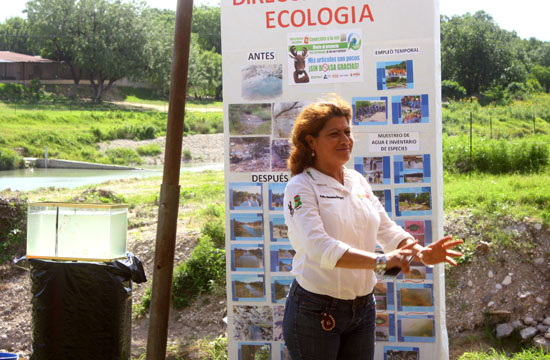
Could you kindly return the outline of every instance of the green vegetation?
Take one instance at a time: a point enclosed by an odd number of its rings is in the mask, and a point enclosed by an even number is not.
[[[27,205],[26,201],[19,198],[12,197],[14,198],[0,198],[0,208],[2,215],[0,218],[0,264],[13,260],[14,255],[23,256],[26,242]]]
[[[550,360],[550,354],[546,354],[542,349],[525,349],[519,352],[512,355],[509,355],[504,352],[497,352],[496,350],[492,349],[486,352],[468,352],[461,355],[457,360]]]
[[[521,219],[526,216],[541,219],[546,223],[550,225],[550,183],[548,179],[550,173],[547,169],[545,172],[535,174],[517,175],[510,174],[506,175],[492,175],[477,173],[473,173],[466,175],[452,174],[446,174],[444,178],[444,184],[445,211],[450,211],[458,209],[470,209],[474,215],[479,214],[489,217],[500,218],[511,214],[516,218]]]
[[[159,144],[153,143],[151,144],[139,146],[136,149],[137,153],[141,156],[152,156],[159,155],[163,152]]]
[[[219,336],[212,340],[202,339],[199,344],[199,349],[201,356],[201,360],[228,360],[227,349],[227,337]]]
[[[19,102],[17,107],[0,102],[0,115],[4,132],[0,135],[0,171],[23,167],[22,157],[34,157],[43,158],[46,146],[50,158],[125,165],[143,163],[139,156],[146,156],[160,153],[160,147],[153,145],[139,148],[137,154],[131,149],[116,149],[103,153],[98,150],[97,143],[106,141],[119,139],[146,140],[165,135],[167,122],[166,113],[146,111],[142,112],[121,110],[107,105],[100,105],[94,110],[85,104],[81,110],[79,101],[60,104],[27,103],[23,106]],[[199,112],[187,111],[184,129],[185,134],[206,134],[223,132],[222,112]]]
[[[200,240],[198,245],[194,249],[190,259],[176,267],[173,278],[172,287],[172,303],[174,307],[181,308],[188,306],[191,301],[197,296],[204,292],[212,291],[213,287],[220,289],[225,287],[225,250],[216,248],[209,236],[203,235]]]

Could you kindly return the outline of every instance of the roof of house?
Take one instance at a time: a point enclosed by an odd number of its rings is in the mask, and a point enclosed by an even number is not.
[[[34,56],[16,53],[8,51],[0,51],[0,63],[53,63],[54,61],[47,59],[45,59],[39,56]]]

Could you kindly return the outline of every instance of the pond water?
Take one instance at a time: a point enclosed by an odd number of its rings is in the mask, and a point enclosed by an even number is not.
[[[149,177],[162,176],[163,170],[163,166],[139,170],[94,170],[72,169],[31,169],[0,171],[0,191],[7,189],[23,191],[27,191],[37,189],[41,187],[74,188],[89,185],[99,184],[110,180],[114,180],[134,178],[145,178]],[[213,164],[182,164],[181,172],[198,172],[206,170],[223,170],[223,163],[217,163]]]

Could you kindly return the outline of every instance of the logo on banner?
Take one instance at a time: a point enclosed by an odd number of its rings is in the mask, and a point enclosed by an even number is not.
[[[361,46],[362,40],[361,42],[361,38],[358,34],[354,33],[350,33],[347,40],[348,44],[348,49],[357,50],[359,50]]]

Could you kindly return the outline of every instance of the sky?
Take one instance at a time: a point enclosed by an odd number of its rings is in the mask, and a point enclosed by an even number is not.
[[[468,12],[473,13],[479,10],[483,10],[490,14],[499,26],[504,29],[515,31],[522,38],[526,38],[535,37],[540,40],[550,41],[550,27],[548,24],[548,13],[550,13],[550,0],[523,0],[518,2],[510,0],[440,0],[440,6],[441,14],[449,16],[458,15],[462,15]],[[2,5],[0,11],[0,22],[4,22],[6,18],[17,16],[23,17],[22,11],[25,7],[26,0],[2,0]],[[149,6],[152,7],[175,10],[177,5],[177,0],[146,0]],[[220,0],[195,0],[193,4],[198,5],[204,4],[209,5],[218,4]]]

